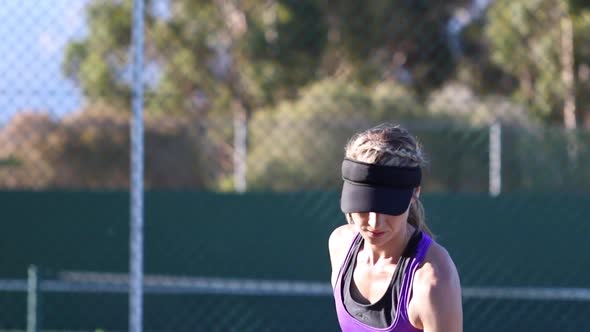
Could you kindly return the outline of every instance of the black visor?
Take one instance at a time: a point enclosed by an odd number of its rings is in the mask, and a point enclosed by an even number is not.
[[[344,181],[341,199],[341,209],[344,213],[363,212],[373,212],[391,215],[401,215],[408,209],[413,193],[414,189],[420,185],[421,179],[421,171],[419,167],[400,167],[386,166],[371,164],[345,159],[342,165],[342,176]]]

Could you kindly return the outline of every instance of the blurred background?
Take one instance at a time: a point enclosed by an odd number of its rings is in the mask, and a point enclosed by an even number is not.
[[[340,166],[346,141],[354,133],[384,122],[401,123],[420,139],[429,160],[422,189],[428,224],[454,259],[461,276],[466,331],[590,331],[590,224],[590,0],[373,0],[146,0],[144,77],[145,175],[145,274],[144,327],[146,331],[339,331],[330,287],[327,239],[332,229],[345,222],[339,210]],[[3,212],[0,236],[0,331],[125,331],[128,319],[130,124],[133,91],[131,41],[133,1],[129,0],[3,0],[0,11],[0,205]]]

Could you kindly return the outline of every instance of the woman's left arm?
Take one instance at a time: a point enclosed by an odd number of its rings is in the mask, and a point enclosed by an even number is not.
[[[416,310],[424,332],[463,332],[463,318],[460,281],[457,270],[454,264],[446,251],[440,247],[439,255],[434,255],[432,263],[426,263],[417,273],[415,282],[419,283],[415,287]]]

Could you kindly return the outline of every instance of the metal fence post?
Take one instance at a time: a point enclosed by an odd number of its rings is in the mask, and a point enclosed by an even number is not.
[[[496,122],[490,126],[489,131],[489,189],[490,195],[494,197],[499,195],[501,192],[501,184],[502,180],[501,169],[501,127],[500,123]]]
[[[246,110],[242,109],[234,111],[234,152],[233,156],[234,166],[234,183],[235,191],[239,193],[245,192],[247,188],[247,183],[246,179],[247,171],[247,148],[248,126]],[[240,107],[239,105],[234,107]]]
[[[28,269],[27,292],[27,332],[38,332],[40,329],[40,305],[41,307],[40,298],[40,281],[38,269],[35,265],[31,265]]]
[[[144,161],[144,138],[143,115],[143,63],[144,41],[144,0],[134,0],[133,5],[132,47],[133,55],[132,69],[133,77],[133,91],[132,108],[133,114],[131,122],[131,196],[130,249],[129,310],[129,331],[134,332],[141,332],[143,328],[143,229],[144,222],[143,213],[144,195],[143,191]]]

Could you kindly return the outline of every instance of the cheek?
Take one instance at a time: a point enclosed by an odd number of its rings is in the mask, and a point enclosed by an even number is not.
[[[365,226],[366,226],[367,223],[366,223],[361,220],[354,220],[354,225],[358,228]]]
[[[402,216],[396,216],[394,217],[390,217],[386,222],[389,227],[393,229],[399,228],[400,227],[406,222],[407,218],[405,218]]]

